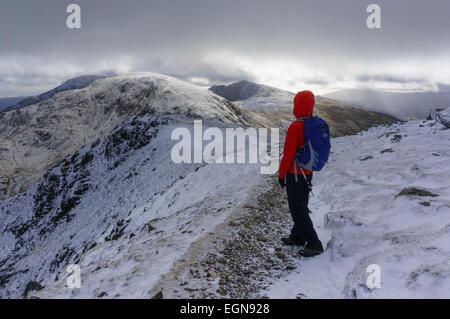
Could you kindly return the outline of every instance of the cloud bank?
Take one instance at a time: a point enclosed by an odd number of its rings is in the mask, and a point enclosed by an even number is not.
[[[0,97],[38,93],[59,84],[68,78],[84,74],[138,71],[152,71],[172,75],[202,86],[227,83],[247,79],[294,91],[307,88],[323,93],[344,88],[369,88],[402,91],[436,90],[450,84],[450,43],[448,39],[450,2],[443,0],[421,1],[417,0],[377,1],[382,10],[382,29],[371,30],[366,27],[366,7],[374,1],[347,0],[335,1],[301,1],[297,0],[273,1],[266,0],[228,1],[204,0],[142,1],[138,0],[124,1],[115,0],[99,1],[74,0],[81,8],[82,29],[72,31],[65,26],[67,2],[43,0],[0,0]]]

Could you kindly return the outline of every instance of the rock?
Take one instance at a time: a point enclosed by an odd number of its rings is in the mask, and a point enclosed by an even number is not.
[[[108,295],[108,293],[104,291],[102,292],[98,295],[97,294],[97,298],[102,298]]]
[[[220,288],[216,290],[217,293],[223,296],[227,295],[227,291],[225,289],[221,288]]]
[[[287,258],[285,254],[281,252],[276,252],[275,255],[279,258],[283,260],[285,260]]]
[[[412,196],[431,197],[435,197],[440,196],[426,190],[415,187],[409,187],[404,189],[401,192],[395,196],[396,198],[400,196]]]
[[[437,118],[438,122],[445,126],[446,128],[450,128],[450,108],[448,108],[439,112]]]
[[[292,270],[296,269],[296,267],[292,265],[288,265],[287,267],[286,265],[286,270]]]
[[[422,201],[424,202],[420,202],[420,205],[428,207],[430,206],[430,202],[428,201]]]
[[[215,272],[208,273],[210,274],[210,277],[215,278],[219,277],[217,276],[219,275]]]
[[[343,228],[346,224],[346,222],[345,218],[341,214],[334,212],[330,212],[325,215],[325,226],[327,229],[336,230]]]
[[[144,230],[148,232],[150,232],[154,230],[155,230],[155,226],[154,228],[150,223],[149,221],[148,223],[143,226],[142,230]]]
[[[429,114],[427,115],[426,120],[431,121],[429,120],[434,120],[438,118],[439,112],[443,111],[443,109],[441,109],[437,108],[439,109],[434,109],[430,110]]]
[[[254,209],[258,209],[257,208],[255,205],[248,203],[244,205],[244,208]]]
[[[388,148],[381,151],[382,154],[387,152],[390,153],[395,152],[391,149],[393,148]]]
[[[35,291],[39,291],[43,289],[44,287],[39,283],[35,281],[29,281],[26,286],[25,290],[22,296],[25,298],[27,298],[28,294],[31,292]]]
[[[256,236],[256,238],[258,241],[262,241],[265,242],[266,240],[267,239],[263,236],[259,234]]]
[[[360,161],[365,161],[373,158],[373,157],[369,155],[370,156],[363,157],[365,158],[360,159]]]

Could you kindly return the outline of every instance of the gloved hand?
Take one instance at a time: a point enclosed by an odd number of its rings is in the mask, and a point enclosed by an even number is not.
[[[279,183],[282,188],[284,188],[286,184],[285,183],[285,179],[284,178],[280,178],[279,176]]]

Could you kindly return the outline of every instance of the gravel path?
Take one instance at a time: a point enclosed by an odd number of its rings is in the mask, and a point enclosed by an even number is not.
[[[280,237],[284,236],[289,233],[292,223],[288,208],[285,190],[279,187],[276,176],[265,176],[246,203],[236,209],[224,223],[217,227],[215,233],[210,233],[192,246],[188,253],[176,263],[171,271],[165,275],[154,289],[155,297],[172,298],[246,298],[262,297],[258,292],[268,286],[273,280],[286,275],[295,268],[295,261],[298,257],[298,247],[288,247],[280,245]]]

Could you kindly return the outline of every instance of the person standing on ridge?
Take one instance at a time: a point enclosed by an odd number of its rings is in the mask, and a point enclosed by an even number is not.
[[[313,172],[307,169],[303,169],[307,182],[301,173],[296,178],[295,174],[302,171],[295,160],[297,150],[303,148],[305,144],[304,133],[304,122],[300,119],[305,118],[312,117],[315,103],[315,99],[314,94],[310,91],[302,91],[295,96],[293,113],[297,120],[290,125],[286,134],[283,155],[280,165],[279,172],[279,182],[282,188],[286,186],[289,208],[294,224],[289,237],[281,238],[282,243],[286,245],[298,245],[303,247],[298,253],[305,257],[312,257],[321,254],[324,250],[321,242],[318,237],[309,214],[308,202],[309,200],[310,186],[313,176]]]

